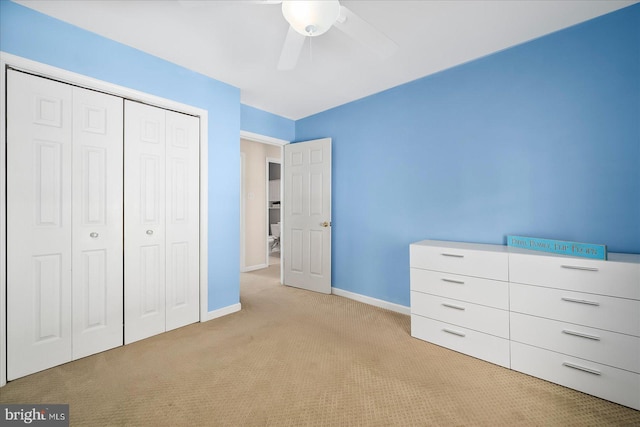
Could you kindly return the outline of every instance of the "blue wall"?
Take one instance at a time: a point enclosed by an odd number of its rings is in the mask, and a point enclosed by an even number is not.
[[[26,58],[123,86],[198,107],[207,110],[209,115],[209,213],[208,222],[209,242],[208,303],[209,311],[239,303],[239,143],[240,121],[240,94],[239,89],[217,81],[131,48],[13,3],[3,0],[0,3],[0,50]]]
[[[283,117],[252,107],[242,104],[241,107],[241,130],[251,132],[264,136],[268,136],[280,139],[286,141],[293,141],[295,138],[295,121]]]
[[[506,234],[513,234],[606,244],[612,252],[640,253],[640,5],[636,5],[571,28],[296,122],[296,141],[330,136],[333,140],[333,286],[399,304],[409,305],[409,243],[426,238],[504,244]]]

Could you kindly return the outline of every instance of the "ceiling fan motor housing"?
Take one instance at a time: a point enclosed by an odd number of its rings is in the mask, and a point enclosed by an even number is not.
[[[338,0],[325,0],[321,1],[282,1],[282,13],[293,29],[302,35],[314,37],[323,34],[330,29],[332,25],[336,22],[340,14],[340,4]]]

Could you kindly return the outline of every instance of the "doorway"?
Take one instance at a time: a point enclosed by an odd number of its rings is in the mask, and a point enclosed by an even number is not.
[[[281,222],[281,162],[280,158],[272,158],[270,157],[266,159],[266,169],[267,175],[266,179],[267,185],[267,234],[267,265],[280,264],[281,250],[281,242],[280,238]]]
[[[241,186],[240,191],[240,229],[240,272],[243,273],[270,268],[277,269],[281,283],[282,271],[282,247],[279,230],[281,223],[281,211],[283,206],[281,180],[282,149],[286,141],[254,134],[242,131],[240,137]]]

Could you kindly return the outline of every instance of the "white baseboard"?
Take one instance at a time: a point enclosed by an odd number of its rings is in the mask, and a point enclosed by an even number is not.
[[[410,315],[411,312],[409,307],[393,303],[359,294],[348,291],[334,287],[332,287],[332,294],[344,297],[378,307],[396,312],[407,315]]]
[[[261,264],[257,265],[249,266],[241,268],[241,272],[248,272],[266,268],[268,267],[268,264],[264,263],[266,264]]]
[[[241,310],[241,303],[237,303],[232,305],[208,312],[205,317],[200,322],[205,322],[211,320],[230,314],[237,312]]]

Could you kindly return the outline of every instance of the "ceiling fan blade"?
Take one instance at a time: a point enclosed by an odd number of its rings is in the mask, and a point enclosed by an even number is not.
[[[300,34],[291,27],[290,26],[281,52],[281,53],[277,68],[280,70],[289,70],[295,67],[299,57],[306,38],[306,37]]]
[[[387,58],[393,55],[398,50],[398,45],[388,37],[347,8],[341,5],[340,10],[340,15],[334,26],[352,38],[363,44],[373,52],[377,54],[382,58]]]

